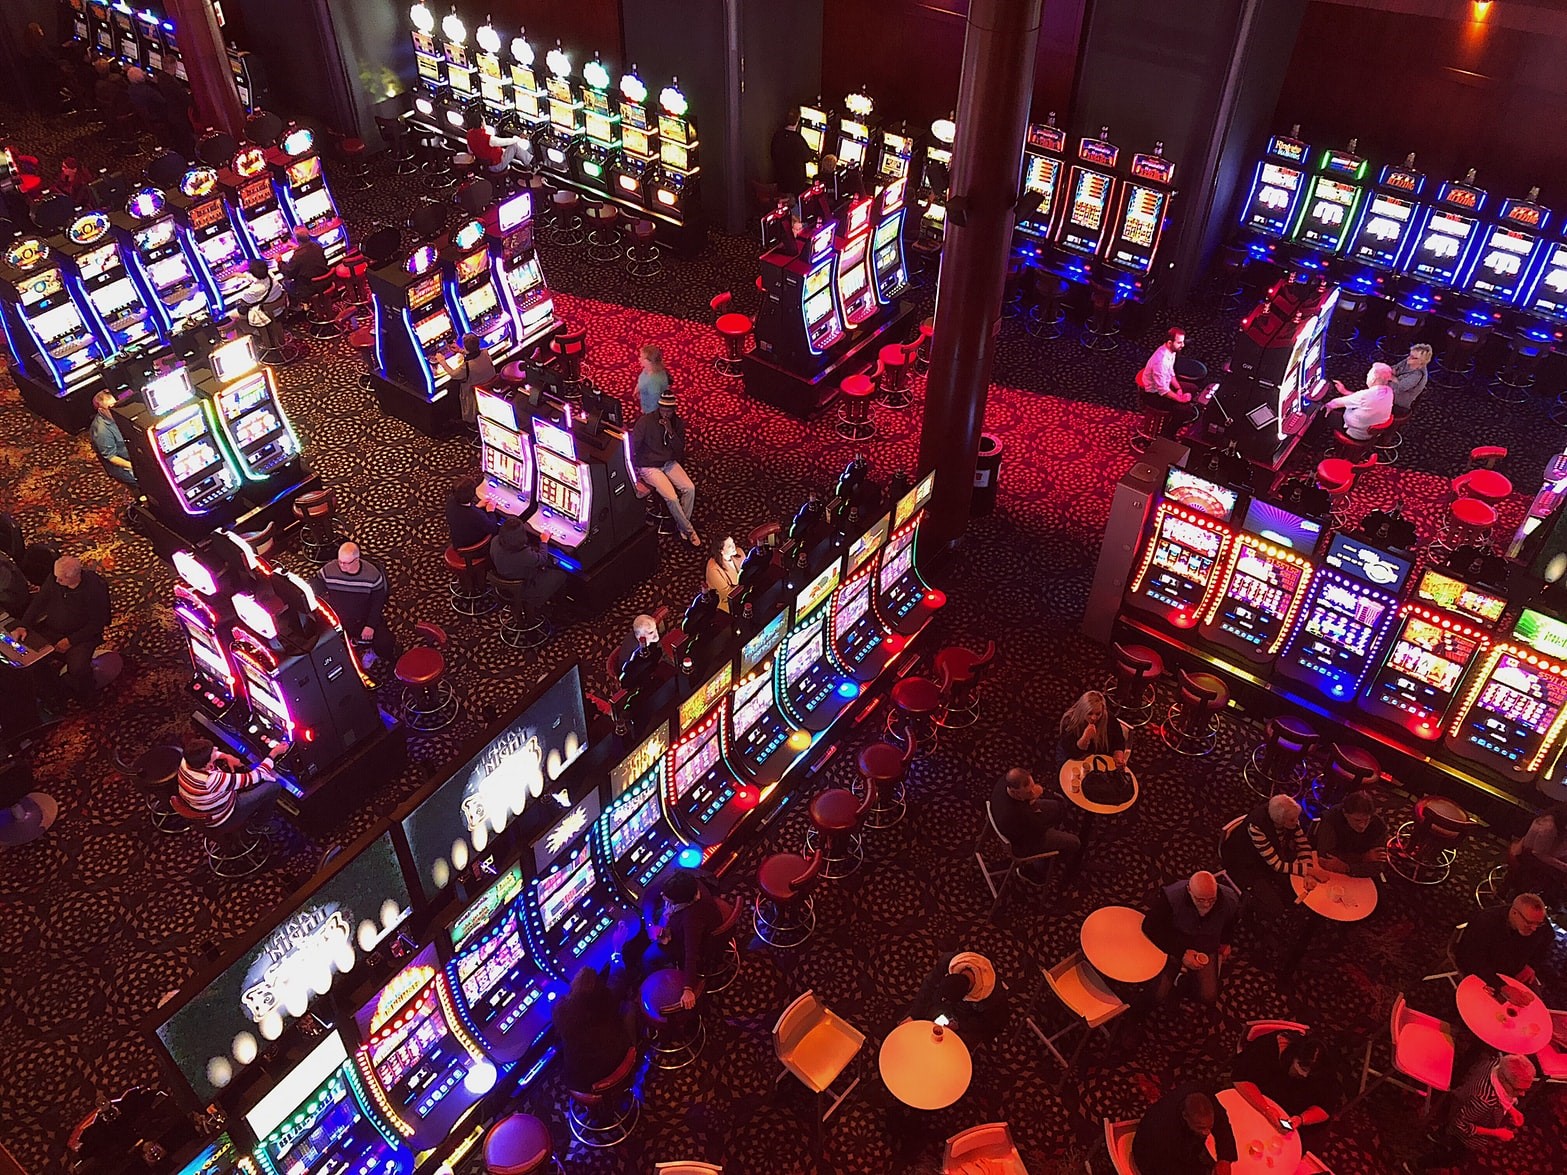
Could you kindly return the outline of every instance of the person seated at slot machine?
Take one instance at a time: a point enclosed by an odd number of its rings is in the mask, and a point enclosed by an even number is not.
[[[521,596],[529,608],[541,608],[553,601],[567,584],[567,576],[555,563],[545,548],[547,537],[536,533],[519,518],[507,517],[493,540],[489,552],[492,569],[498,578],[522,582]]]
[[[645,975],[671,966],[681,970],[684,982],[680,1005],[687,1010],[693,1008],[704,987],[709,958],[719,944],[713,933],[727,921],[732,909],[728,902],[718,896],[711,881],[690,870],[679,870],[663,881],[653,902],[648,928],[650,943],[642,958],[642,970]]]
[[[1377,815],[1375,800],[1368,790],[1358,789],[1347,794],[1342,802],[1330,808],[1314,830],[1321,867],[1330,871],[1355,876],[1373,876],[1381,872],[1387,861],[1386,845],[1388,832],[1385,822]]]
[[[1219,991],[1221,960],[1228,957],[1241,914],[1240,902],[1233,892],[1220,886],[1213,872],[1199,871],[1186,880],[1174,882],[1157,890],[1142,924],[1143,934],[1169,958],[1157,981],[1139,1002],[1139,1011],[1146,1011],[1170,998],[1178,982],[1185,978],[1190,992],[1206,1006],[1216,1005]]]
[[[1075,875],[1081,863],[1081,842],[1078,836],[1058,828],[1065,814],[1064,800],[1044,796],[1043,789],[1027,769],[1015,767],[1006,772],[994,787],[990,800],[990,810],[996,829],[1010,844],[1013,855],[1022,858],[1055,852],[1066,865],[1068,880]],[[1033,883],[1041,883],[1048,879],[1050,861],[1028,862],[1020,868]]]
[[[513,163],[521,163],[524,168],[532,167],[533,160],[532,146],[526,139],[496,135],[492,128],[486,125],[481,111],[473,110],[468,113],[465,120],[465,137],[468,153],[491,174],[501,174],[509,170]]]
[[[1528,986],[1538,983],[1537,965],[1551,946],[1554,936],[1544,901],[1535,893],[1521,893],[1507,906],[1489,907],[1470,917],[1453,950],[1453,960],[1464,976],[1477,975],[1511,1002],[1522,1002],[1525,995],[1500,980],[1505,976]]]
[[[0,611],[12,616],[20,616],[25,612],[31,600],[32,588],[25,574],[9,554],[0,550]]]
[[[339,547],[337,558],[323,565],[313,578],[312,586],[317,593],[325,598],[339,618],[345,633],[356,646],[368,646],[376,659],[393,662],[396,658],[395,639],[385,620],[384,613],[389,594],[387,579],[380,568],[362,555],[358,545],[350,540]]]
[[[195,812],[205,826],[215,828],[236,821],[242,822],[274,801],[281,786],[275,772],[275,762],[285,748],[284,744],[274,745],[254,769],[247,769],[239,759],[216,749],[211,741],[198,737],[188,744],[177,772],[178,794],[183,803]]]
[[[88,207],[95,201],[91,185],[91,175],[76,156],[67,156],[62,160],[59,171],[51,186],[51,190],[70,199],[75,206]]]
[[[307,227],[299,226],[293,230],[294,245],[278,266],[279,273],[290,296],[297,300],[308,299],[314,292],[313,283],[331,272],[324,249],[316,240]]]
[[[478,388],[491,386],[496,381],[496,370],[484,340],[479,334],[467,333],[461,339],[461,351],[452,357],[447,366],[457,391],[461,419],[468,428],[476,430],[478,418],[476,393]]]
[[[247,264],[245,284],[237,289],[232,296],[233,311],[244,321],[262,352],[279,348],[283,345],[283,330],[281,318],[287,307],[287,291],[272,273],[264,260],[254,259]]]
[[[1064,712],[1060,722],[1056,752],[1057,770],[1070,760],[1096,755],[1112,755],[1117,767],[1124,767],[1129,757],[1126,730],[1120,721],[1109,715],[1104,695],[1098,690],[1088,690]]]
[[[63,684],[67,692],[83,705],[91,704],[94,691],[92,661],[96,648],[111,620],[109,592],[105,580],[94,571],[85,568],[76,556],[62,556],[54,561],[52,577],[43,583],[11,635],[21,642],[37,645],[53,644],[55,653],[63,657]]]
[[[1333,381],[1340,395],[1324,402],[1321,407],[1324,413],[1342,408],[1344,412],[1344,432],[1355,441],[1368,441],[1372,439],[1372,430],[1391,419],[1394,404],[1393,369],[1388,363],[1373,363],[1367,373],[1365,388],[1350,392],[1340,380]]]
[[[640,649],[658,644],[660,637],[658,621],[652,615],[640,614],[633,620],[630,634],[622,641],[616,653],[615,661],[616,667],[622,666]]]
[[[587,1091],[617,1070],[635,1045],[635,1011],[628,1011],[598,971],[584,967],[574,975],[567,991],[556,1003],[551,1014],[551,1022],[561,1056],[563,1079],[568,1090]]]
[[[1427,387],[1428,379],[1428,367],[1433,355],[1433,349],[1429,344],[1417,343],[1412,345],[1407,356],[1393,367],[1392,387],[1395,407],[1398,412],[1406,414],[1412,411],[1418,399]]]
[[[1164,436],[1173,437],[1199,414],[1200,408],[1197,398],[1201,391],[1200,384],[1208,372],[1204,364],[1181,357],[1186,345],[1186,333],[1182,327],[1172,327],[1167,331],[1165,340],[1150,356],[1138,376],[1138,385],[1146,394],[1164,397],[1168,414]]]
[[[152,134],[161,144],[170,144],[168,109],[166,98],[153,84],[146,71],[137,66],[131,66],[126,69],[127,99],[143,130]]]
[[[717,592],[719,609],[725,613],[729,612],[729,597],[738,585],[744,560],[744,556],[732,536],[725,536],[716,546],[713,554],[708,560],[705,571],[705,582],[707,587]]]
[[[112,392],[102,391],[92,398],[95,412],[89,427],[89,440],[105,472],[112,478],[132,489],[138,488],[127,444],[111,412],[117,400]]]
[[[480,495],[481,479],[470,475],[458,480],[449,490],[445,500],[444,509],[452,546],[460,550],[478,545],[495,534],[505,517],[496,515],[494,504]]]
[[[639,349],[639,362],[640,370],[636,383],[636,392],[642,414],[647,415],[656,413],[661,399],[670,393],[671,383],[670,373],[664,363],[662,348],[648,343]]]
[[[1315,885],[1326,882],[1330,876],[1323,867],[1302,823],[1302,809],[1295,799],[1286,795],[1275,795],[1257,807],[1227,835],[1221,845],[1221,856],[1230,875],[1246,892],[1266,917],[1277,917],[1293,906],[1296,900],[1291,878],[1299,874]]]
[[[631,449],[639,478],[662,498],[681,535],[691,546],[700,548],[703,543],[690,521],[696,495],[696,487],[680,463],[686,448],[686,427],[684,419],[677,415],[675,396],[667,390],[660,397],[654,414],[641,417],[632,428]]]
[[[1567,804],[1557,804],[1533,820],[1523,837],[1513,842],[1509,848],[1507,890],[1514,893],[1527,890],[1559,893],[1567,888]]]

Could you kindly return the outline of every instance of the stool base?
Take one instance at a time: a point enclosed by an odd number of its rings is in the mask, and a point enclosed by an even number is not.
[[[1137,698],[1124,701],[1120,698],[1116,679],[1112,676],[1107,681],[1102,690],[1113,715],[1119,720],[1134,728],[1146,727],[1151,721],[1157,705],[1157,692],[1153,683],[1146,683]]]
[[[1441,849],[1423,859],[1416,854],[1413,844],[1414,821],[1410,820],[1402,824],[1387,843],[1388,865],[1397,875],[1413,884],[1428,886],[1440,885],[1449,878],[1457,853],[1456,848]]]
[[[1298,796],[1305,782],[1303,761],[1292,766],[1287,776],[1281,777],[1269,774],[1264,768],[1266,744],[1259,744],[1253,751],[1243,768],[1243,781],[1257,795],[1270,798],[1276,794],[1285,794],[1293,797]]]
[[[902,779],[891,785],[878,784],[876,801],[867,813],[864,828],[871,830],[882,830],[894,827],[905,818],[907,811],[906,786]],[[856,779],[849,790],[863,801],[864,788],[863,779]]]
[[[618,1146],[629,1138],[640,1118],[640,1102],[629,1089],[623,1096],[623,1105],[614,1107],[603,1121],[594,1121],[591,1109],[572,1099],[567,1106],[568,1126],[574,1139],[582,1145],[597,1149]]]
[[[1165,744],[1177,753],[1189,757],[1204,757],[1213,753],[1217,745],[1218,727],[1211,715],[1204,730],[1191,730],[1185,726],[1186,716],[1180,702],[1172,704],[1160,729],[1160,735]]]
[[[448,682],[442,681],[437,684],[433,697],[417,698],[413,696],[405,697],[402,709],[402,720],[409,730],[426,733],[442,729],[454,722],[460,712],[460,704],[455,691]]]
[[[839,879],[852,875],[863,863],[864,853],[863,832],[846,833],[843,844],[835,845],[829,839],[820,876],[829,879]],[[820,834],[814,826],[806,830],[802,856],[808,858],[814,854]]]
[[[1496,866],[1485,875],[1477,884],[1474,891],[1474,897],[1477,907],[1483,909],[1491,905],[1500,904],[1505,895],[1508,873],[1508,865],[1504,863]]]
[[[775,902],[757,895],[753,907],[753,926],[756,937],[764,943],[778,949],[792,949],[801,945],[813,934],[816,923],[813,896],[805,897],[799,907],[799,917],[785,917]]]
[[[694,1009],[688,1012],[683,1010],[680,1014],[691,1017],[694,1025],[682,1036],[677,1036],[674,1040],[665,1039],[665,1034],[677,1027],[672,1021],[658,1026],[649,1045],[653,1065],[662,1070],[675,1070],[689,1066],[699,1057],[706,1040],[705,1024],[699,1012]]]
[[[249,877],[264,868],[270,854],[270,842],[265,835],[247,827],[221,838],[204,832],[204,846],[209,866],[213,874],[220,879],[233,880]]]

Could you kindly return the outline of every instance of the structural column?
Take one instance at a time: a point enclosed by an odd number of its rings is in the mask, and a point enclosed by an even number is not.
[[[168,16],[175,22],[182,59],[185,65],[198,120],[240,138],[245,118],[230,71],[225,43],[210,0],[166,0]]]
[[[956,118],[957,130],[920,449],[920,470],[936,469],[934,492],[921,539],[945,548],[961,536],[967,525],[1012,236],[1024,141],[1029,117],[1042,0],[970,0]]]

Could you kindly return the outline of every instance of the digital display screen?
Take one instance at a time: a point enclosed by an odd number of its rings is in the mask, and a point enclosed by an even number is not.
[[[1114,181],[1113,176],[1073,166],[1071,174],[1070,200],[1068,218],[1059,242],[1065,247],[1077,252],[1092,254],[1097,252],[1103,233],[1106,212]]]
[[[1133,185],[1129,190],[1118,231],[1113,254],[1109,260],[1138,271],[1146,271],[1151,263],[1161,232],[1166,194],[1151,188]]]
[[[880,592],[884,595],[890,594],[899,582],[913,569],[913,545],[915,532],[913,528],[907,528],[894,534],[885,549],[878,572],[878,584]]]
[[[829,598],[838,585],[842,565],[836,561],[826,568],[799,593],[795,602],[794,615],[797,622],[810,614]]]
[[[1416,597],[1435,606],[1492,625],[1499,621],[1508,604],[1504,597],[1484,592],[1461,581],[1434,570],[1428,570],[1422,576],[1416,588]]]
[[[305,183],[318,178],[321,174],[321,160],[319,155],[312,155],[289,164],[287,171],[288,182],[293,187],[297,187]]]
[[[294,202],[294,208],[299,221],[307,225],[313,225],[320,221],[336,218],[337,214],[329,192],[324,188],[318,188],[297,197]]]
[[[521,864],[514,864],[502,873],[499,878],[453,920],[448,934],[454,950],[461,951],[492,922],[497,914],[511,904],[524,888]]]
[[[1375,194],[1363,218],[1349,251],[1350,258],[1382,268],[1391,268],[1396,265],[1416,206],[1413,202],[1384,194]]]
[[[269,200],[276,198],[270,179],[263,178],[246,183],[239,189],[238,198],[240,205],[248,211]]]
[[[774,697],[771,674],[759,674],[754,678],[744,682],[736,689],[732,723],[735,739],[743,743],[751,731],[772,708]]]
[[[1154,536],[1146,582],[1140,590],[1149,598],[1176,610],[1192,609],[1199,605],[1212,578],[1223,544],[1223,535],[1162,507]]]
[[[1305,569],[1295,562],[1277,557],[1268,547],[1247,537],[1239,542],[1233,573],[1225,591],[1226,621],[1248,620],[1243,634],[1257,637],[1258,641],[1276,635],[1286,616]]]
[[[1444,211],[1433,211],[1409,263],[1411,271],[1416,275],[1444,285],[1452,285],[1476,224],[1472,218]]]
[[[811,667],[825,658],[826,617],[823,615],[790,635],[785,672],[785,684],[794,688]]]
[[[1372,547],[1355,538],[1341,534],[1334,534],[1323,562],[1327,567],[1362,581],[1389,594],[1396,594],[1406,581],[1411,569],[1411,563],[1407,559]]]
[[[121,267],[116,247],[111,244],[94,249],[82,254],[77,261],[78,272],[84,281],[91,281]]]
[[[453,330],[449,314],[443,309],[415,323],[415,331],[418,341],[422,348],[428,349],[439,341],[452,335]]]
[[[570,461],[576,461],[576,448],[573,434],[568,430],[535,416],[532,423],[534,439],[543,449],[566,458]],[[541,454],[541,469],[544,463]]]
[[[1493,226],[1479,252],[1476,264],[1471,272],[1468,287],[1474,293],[1510,304],[1520,291],[1538,241],[1538,237],[1501,226]]]
[[[265,1139],[297,1108],[314,1093],[348,1060],[348,1054],[340,1031],[333,1029],[316,1046],[245,1114],[246,1123],[258,1139]]]
[[[1166,474],[1164,498],[1221,521],[1230,521],[1240,497],[1237,491],[1191,474],[1177,467],[1171,467]]]
[[[935,473],[933,469],[921,478],[896,504],[891,525],[898,529],[929,501],[933,488]]]
[[[721,748],[719,725],[715,724],[704,729],[704,734],[689,739],[675,748],[673,768],[676,798],[682,799],[719,763]]]
[[[739,672],[742,677],[748,674],[772,653],[787,634],[788,616],[787,612],[780,612],[762,629],[746,642],[741,651]]]
[[[617,862],[622,861],[635,847],[642,836],[658,824],[662,813],[662,801],[659,787],[649,787],[640,792],[640,799],[623,805],[614,811],[615,822],[612,826],[609,838],[611,858]]]
[[[538,903],[545,932],[553,931],[574,907],[593,890],[597,880],[588,841],[584,838],[570,860],[560,869],[538,882]]]
[[[1524,609],[1514,626],[1513,637],[1536,651],[1555,658],[1567,658],[1567,623],[1533,609]]]
[[[1451,700],[1463,673],[1482,644],[1477,638],[1434,623],[1419,615],[1411,615],[1406,620],[1377,678],[1378,699],[1422,717],[1443,712]]]
[[[1295,238],[1301,242],[1334,251],[1342,244],[1349,225],[1349,218],[1358,200],[1360,189],[1354,185],[1319,176],[1315,180],[1308,196],[1307,208]]]
[[[1490,673],[1464,722],[1464,734],[1470,742],[1506,760],[1518,763],[1536,750],[1567,703],[1567,681],[1544,667],[1532,665],[1512,652],[1502,652]]]
[[[1028,154],[1024,180],[1025,191],[1032,193],[1037,193],[1042,197],[1039,208],[1031,220],[1049,216],[1054,204],[1054,198],[1062,166],[1058,159],[1042,155]]]
[[[175,481],[182,486],[187,486],[206,470],[219,462],[217,450],[210,442],[203,441],[181,448],[171,459],[171,473]]]
[[[455,273],[457,281],[465,284],[477,278],[482,278],[488,273],[490,266],[490,260],[489,253],[485,250],[479,250],[460,259],[456,264]]]
[[[161,292],[179,286],[193,283],[194,279],[190,269],[183,255],[177,253],[153,264],[147,272],[155,288]]]
[[[890,529],[890,515],[883,515],[874,525],[852,543],[847,554],[846,565],[846,575],[850,575],[864,565],[885,543]]]
[[[720,702],[729,691],[733,683],[733,663],[726,663],[709,678],[702,686],[681,702],[678,713],[678,730],[682,733],[690,728]]]
[[[1526,299],[1527,310],[1561,321],[1567,319],[1567,244],[1554,244],[1549,247],[1546,261],[1537,272]]]
[[[531,192],[522,192],[503,201],[497,207],[496,212],[498,230],[503,233],[508,232],[531,218]]]
[[[24,305],[30,305],[44,300],[63,290],[63,279],[60,270],[48,270],[28,280],[21,288],[22,301]]]
[[[867,575],[847,585],[840,594],[839,601],[836,607],[835,622],[840,632],[845,632],[852,628],[869,610],[871,578]]]
[[[47,344],[74,334],[81,333],[86,329],[79,311],[73,302],[67,301],[40,313],[30,319],[32,326],[38,337]]]
[[[1254,498],[1248,503],[1242,529],[1276,544],[1308,556],[1314,551],[1321,537],[1323,523],[1319,520],[1296,514],[1280,506]]]
[[[225,1133],[208,1144],[194,1157],[180,1167],[177,1175],[231,1175],[239,1169],[240,1156],[229,1135]]]

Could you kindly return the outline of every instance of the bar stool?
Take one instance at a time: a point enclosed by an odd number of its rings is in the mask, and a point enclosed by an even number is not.
[[[569,190],[558,190],[551,197],[553,219],[551,239],[558,246],[574,248],[583,244],[585,239],[584,220],[579,211],[581,200],[576,192]]]
[[[493,569],[488,572],[488,581],[503,609],[499,633],[502,642],[510,647],[526,651],[538,648],[549,641],[550,625],[547,619],[529,603],[526,597],[527,581],[502,578]]]
[[[1119,315],[1126,301],[1115,284],[1095,279],[1090,284],[1090,309],[1079,338],[1080,345],[1091,351],[1108,353],[1117,350],[1120,331]]]
[[[1280,793],[1296,795],[1303,783],[1306,760],[1321,741],[1321,736],[1304,720],[1294,715],[1285,714],[1268,720],[1265,725],[1264,738],[1254,749],[1243,769],[1243,779],[1255,794],[1267,797]]]
[[[449,595],[452,609],[460,615],[474,617],[488,614],[496,608],[497,602],[488,582],[490,566],[488,555],[490,537],[486,537],[478,543],[466,548],[447,547],[442,557],[450,574]]]
[[[294,500],[291,507],[293,513],[300,523],[300,545],[307,557],[319,564],[334,558],[339,543],[336,528],[336,505],[335,492],[329,488],[299,494]]]
[[[753,926],[757,938],[768,945],[780,949],[791,949],[800,945],[810,937],[816,925],[813,891],[820,883],[824,857],[820,849],[808,859],[788,852],[770,855],[762,861],[757,874],[757,891],[753,903]]]
[[[865,828],[873,830],[882,830],[899,824],[906,814],[906,776],[912,757],[909,751],[885,742],[876,742],[862,749],[857,758],[858,775],[850,790],[858,796],[870,789],[874,794],[874,802],[865,818]]]
[[[1405,355],[1426,323],[1428,313],[1395,304],[1390,306],[1384,334],[1377,340],[1377,350],[1385,357],[1394,357],[1391,361],[1396,362]]]
[[[588,202],[586,209],[586,216],[590,227],[587,234],[588,256],[590,260],[600,264],[611,265],[619,262],[624,253],[619,225],[620,213],[614,204],[607,202]]]
[[[1357,466],[1344,458],[1333,457],[1324,459],[1317,464],[1315,478],[1317,487],[1328,494],[1331,504],[1329,520],[1334,529],[1342,531],[1350,526],[1351,521],[1348,511],[1350,497],[1353,491]]]
[[[1027,315],[1025,330],[1034,338],[1043,341],[1059,339],[1063,333],[1061,326],[1065,319],[1064,301],[1070,287],[1067,281],[1036,270],[1034,284],[1035,300]]]
[[[1489,324],[1477,324],[1460,320],[1451,324],[1445,332],[1445,346],[1441,356],[1439,369],[1429,382],[1443,389],[1455,389],[1466,386],[1471,382],[1475,366],[1475,357],[1491,336],[1492,328]]]
[[[709,996],[721,993],[735,982],[743,963],[743,959],[738,938],[738,929],[744,906],[742,902],[719,898],[720,906],[727,906],[728,912],[720,924],[710,932],[708,939],[720,948],[718,961],[709,965],[704,971],[704,995]]]
[[[568,1089],[568,1126],[573,1137],[584,1146],[595,1148],[607,1148],[619,1145],[630,1137],[640,1117],[640,1101],[634,1092],[634,1080],[639,1059],[638,1049],[633,1045],[615,1070],[585,1091]]]
[[[1375,453],[1379,464],[1390,465],[1396,462],[1398,452],[1403,442],[1403,429],[1410,419],[1411,409],[1401,409],[1395,405],[1388,422],[1374,430]]]
[[[368,191],[373,186],[368,178],[367,147],[362,139],[355,137],[338,139],[337,147],[340,158],[339,172],[342,177],[333,181],[340,190],[359,192]]]
[[[1553,349],[1553,339],[1550,334],[1530,329],[1517,331],[1510,339],[1507,356],[1486,390],[1492,397],[1504,403],[1525,403],[1535,383],[1540,368]],[[1565,392],[1557,397],[1558,409],[1562,407]]]
[[[1470,828],[1471,822],[1467,812],[1455,802],[1445,797],[1429,795],[1417,801],[1410,820],[1401,825],[1389,840],[1387,846],[1389,866],[1402,878],[1418,885],[1439,885],[1449,877],[1460,844]]]
[[[584,381],[582,369],[586,354],[586,328],[569,326],[559,332],[550,340],[548,348],[561,379],[561,393],[567,399],[574,402],[580,401]]]
[[[862,372],[844,377],[839,386],[840,394],[836,430],[844,439],[857,443],[873,439],[877,434],[877,428],[871,413],[871,405],[876,389],[870,377]]]
[[[120,771],[140,792],[147,809],[150,822],[155,831],[165,834],[178,834],[188,827],[188,822],[173,809],[172,802],[177,792],[178,770],[183,760],[183,753],[179,745],[154,745],[127,762],[119,747],[115,748],[115,762]]]
[[[1173,411],[1173,403],[1168,397],[1146,390],[1144,373],[1140,370],[1135,377],[1137,406],[1139,411],[1139,421],[1131,443],[1131,448],[1136,452],[1144,452],[1154,439],[1163,436],[1168,427]]]
[[[912,377],[909,356],[902,344],[890,344],[879,349],[878,380],[882,406],[888,410],[903,411],[912,405]]]
[[[1371,301],[1370,296],[1362,292],[1343,289],[1330,322],[1327,342],[1328,354],[1333,357],[1346,357],[1356,352],[1360,338],[1361,328]]]
[[[1489,870],[1476,884],[1473,897],[1478,908],[1483,909],[1491,905],[1500,904],[1506,897],[1509,869],[1509,863],[1502,863]]]
[[[923,374],[929,371],[931,356],[931,342],[934,330],[934,318],[927,318],[922,321],[918,331],[918,349],[915,364],[915,370],[917,374]]]
[[[1326,768],[1312,780],[1301,799],[1302,809],[1313,819],[1321,818],[1329,809],[1342,801],[1350,792],[1373,788],[1381,777],[1380,765],[1370,753],[1352,744],[1338,742],[1331,745],[1329,762]]]
[[[418,164],[414,152],[413,138],[406,123],[401,119],[375,115],[374,120],[379,135],[388,145],[387,160],[391,165],[391,174],[402,176],[415,174],[418,170]]]
[[[1158,681],[1164,676],[1165,667],[1161,656],[1149,646],[1113,642],[1111,646],[1112,672],[1103,690],[1112,713],[1129,727],[1144,727],[1150,722],[1156,706]]]
[[[217,826],[206,825],[199,814],[176,793],[170,798],[170,807],[177,817],[201,830],[207,863],[215,877],[225,880],[236,880],[254,875],[266,865],[270,851],[270,842],[265,834],[249,822],[232,818]]]
[[[327,341],[341,337],[343,331],[339,319],[337,299],[340,290],[335,269],[310,280],[310,288],[305,307],[305,326],[307,336],[315,341]]]
[[[743,359],[753,328],[752,320],[748,316],[732,311],[733,297],[727,290],[710,299],[710,307],[716,315],[715,328],[722,341],[722,352],[714,361],[715,368],[722,374],[731,378],[741,377],[743,370]]]
[[[913,259],[910,274],[911,284],[918,288],[928,288],[938,282],[943,243],[940,238],[922,234],[909,244]]]
[[[1171,704],[1161,731],[1162,740],[1173,750],[1188,757],[1201,757],[1212,753],[1217,745],[1218,730],[1217,715],[1228,705],[1229,693],[1226,684],[1215,675],[1204,673],[1190,674],[1183,669],[1178,671],[1179,689],[1177,699]]]
[[[939,651],[933,659],[937,682],[942,694],[942,707],[935,721],[943,729],[958,729],[973,725],[977,721],[981,686],[994,660],[997,645],[991,639],[979,653],[962,646],[950,646]]]
[[[400,716],[410,730],[427,733],[444,728],[455,721],[460,711],[460,703],[455,691],[447,680],[444,652],[448,639],[444,630],[438,625],[422,621],[415,624],[416,638],[423,642],[401,654],[394,666],[394,676],[404,688]]]
[[[553,1139],[545,1122],[529,1113],[513,1112],[500,1119],[486,1133],[483,1144],[483,1159],[486,1175],[539,1175],[547,1170],[564,1175],[564,1170],[555,1154]]]
[[[1510,479],[1496,469],[1496,465],[1507,456],[1508,450],[1501,446],[1481,446],[1470,451],[1471,469],[1451,480],[1450,489],[1455,496],[1476,498],[1494,506],[1503,502],[1514,492]]]
[[[635,279],[648,280],[660,275],[663,270],[661,250],[656,238],[656,225],[650,220],[638,220],[632,224],[630,242],[625,246],[624,261],[627,274]]]
[[[923,758],[937,747],[937,717],[941,711],[942,697],[939,685],[932,679],[911,674],[898,681],[892,688],[889,695],[890,705],[884,736],[892,745],[909,749],[913,758]]]
[[[1493,534],[1498,518],[1495,508],[1478,498],[1460,497],[1448,503],[1448,513],[1442,529],[1428,547],[1428,554],[1433,561],[1445,560],[1461,546],[1474,546],[1488,551],[1493,549]]]
[[[1373,453],[1376,441],[1370,438],[1363,440],[1354,437],[1342,428],[1333,429],[1334,451],[1337,456],[1354,464],[1358,464]]]
[[[644,1017],[650,1031],[649,1049],[655,1066],[665,1071],[687,1067],[697,1059],[705,1042],[705,1026],[698,1008],[685,1009],[680,1005],[685,986],[683,971],[672,967],[654,972],[642,982],[639,993]]]
[[[874,780],[865,778],[866,791],[864,796],[858,797],[849,789],[831,788],[816,794],[808,808],[810,826],[805,833],[803,854],[813,854],[820,843],[824,856],[822,876],[831,879],[846,877],[858,869],[863,861],[863,828],[878,795]]]
[[[362,253],[351,247],[343,259],[335,269],[335,275],[339,281],[344,301],[352,308],[368,307],[371,297],[368,282],[368,261]]]

